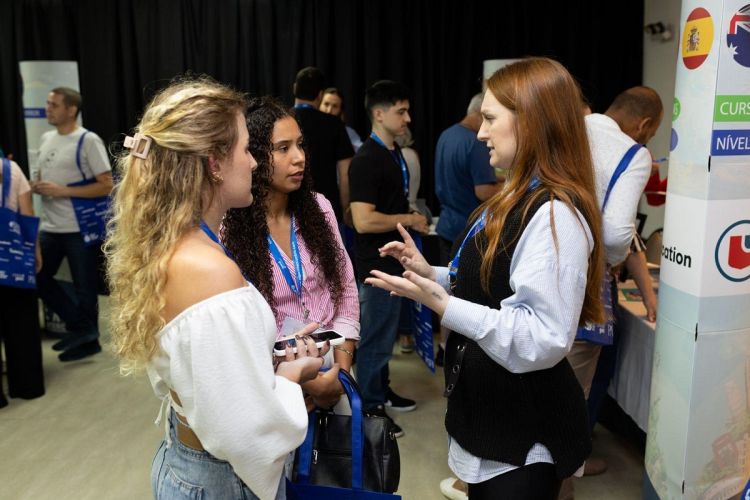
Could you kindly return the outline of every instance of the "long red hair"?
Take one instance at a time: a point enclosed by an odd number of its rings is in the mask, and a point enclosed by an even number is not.
[[[529,207],[542,196],[559,200],[573,209],[577,207],[586,219],[594,240],[594,246],[589,258],[586,292],[580,319],[581,324],[588,322],[601,323],[604,319],[600,290],[604,269],[604,257],[600,210],[597,200],[591,156],[581,105],[582,97],[579,86],[566,69],[558,62],[545,58],[528,58],[500,69],[488,79],[488,89],[500,104],[514,113],[517,148],[505,189],[482,204],[473,215],[474,219],[486,208],[489,215],[484,231],[487,238],[487,247],[482,249],[481,282],[483,289],[488,290],[493,263],[498,251],[503,249],[502,232],[508,213],[521,202],[522,219],[526,219]],[[538,178],[540,185],[531,196],[525,197],[533,177]],[[550,219],[554,244],[558,247],[558,236],[555,230],[553,210]]]

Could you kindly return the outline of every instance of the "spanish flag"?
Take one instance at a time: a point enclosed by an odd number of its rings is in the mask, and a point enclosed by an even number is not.
[[[714,34],[714,30],[712,18],[707,10],[699,7],[693,10],[688,17],[685,24],[682,40],[682,58],[685,65],[688,69],[697,69],[706,59],[711,50]]]

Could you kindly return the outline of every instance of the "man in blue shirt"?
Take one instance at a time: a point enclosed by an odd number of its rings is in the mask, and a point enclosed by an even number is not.
[[[451,126],[440,135],[436,148],[435,165],[436,192],[441,205],[441,211],[436,231],[440,237],[441,264],[447,265],[453,243],[465,226],[469,216],[479,204],[494,195],[503,184],[498,183],[494,169],[489,162],[489,151],[484,143],[477,139],[477,134],[482,122],[480,110],[483,94],[479,93],[472,98],[468,107],[466,116],[458,123]]]
[[[496,177],[495,170],[489,163],[489,151],[486,145],[476,138],[482,122],[480,110],[484,93],[478,93],[470,100],[466,116],[459,122],[446,129],[440,136],[436,147],[435,162],[436,193],[441,204],[441,212],[436,228],[440,245],[440,264],[448,266],[454,241],[465,227],[469,216],[482,202],[488,199],[498,191],[502,185]],[[436,365],[442,366],[447,332],[441,327],[440,347],[436,356]]]

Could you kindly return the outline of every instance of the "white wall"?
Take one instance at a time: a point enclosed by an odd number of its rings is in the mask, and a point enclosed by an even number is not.
[[[655,158],[668,157],[671,132],[671,120],[675,87],[676,68],[680,36],[679,30],[680,26],[681,0],[644,0],[644,25],[660,22],[671,27],[673,36],[671,40],[665,42],[659,39],[652,39],[651,35],[644,33],[643,62],[643,84],[655,89],[661,97],[664,107],[664,116],[662,123],[655,136],[648,144],[650,150]],[[666,164],[662,164],[661,177],[666,175]]]

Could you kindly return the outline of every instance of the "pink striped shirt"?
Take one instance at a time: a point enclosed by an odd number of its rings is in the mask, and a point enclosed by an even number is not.
[[[316,198],[335,237],[335,243],[344,256],[345,266],[343,270],[344,288],[341,302],[338,308],[335,308],[327,283],[321,270],[315,268],[311,261],[311,255],[297,226],[296,220],[294,229],[297,236],[303,272],[302,294],[305,305],[309,311],[309,320],[320,323],[323,328],[335,331],[348,339],[358,340],[360,327],[358,294],[351,262],[345,251],[331,204],[323,195],[316,193]],[[272,261],[274,296],[276,304],[277,336],[280,331],[285,317],[288,316],[300,320],[304,317],[304,309],[297,295],[293,293],[269,250],[269,257]],[[279,248],[285,262],[292,274],[296,278],[293,260]]]

